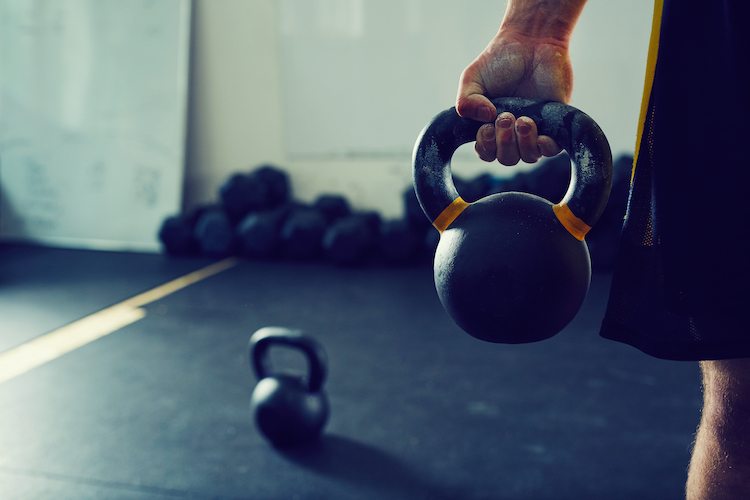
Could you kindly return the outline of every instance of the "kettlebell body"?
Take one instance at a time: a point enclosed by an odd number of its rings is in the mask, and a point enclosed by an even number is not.
[[[453,153],[460,145],[474,140],[481,123],[459,117],[453,108],[438,115],[422,132],[414,150],[414,184],[422,209],[441,235],[435,254],[434,275],[436,289],[443,306],[458,326],[474,337],[490,342],[514,344],[540,341],[552,337],[564,328],[578,312],[587,294],[591,277],[590,255],[584,239],[586,233],[601,215],[608,199],[612,175],[611,153],[606,138],[593,120],[578,110],[560,103],[548,103],[518,99],[498,99],[493,101],[499,112],[509,111],[518,116],[529,116],[535,120],[540,134],[552,136],[573,158],[571,183],[563,200],[556,204],[535,195],[514,192],[498,193],[469,204],[462,199],[453,184],[450,163]]]
[[[589,252],[585,243],[571,236],[554,216],[551,202],[527,193],[507,192],[486,197],[468,206],[441,236],[435,255],[434,276],[438,296],[457,325],[476,338],[492,342],[497,342],[497,332],[502,332],[502,343],[520,343],[537,341],[552,337],[568,324],[579,309],[587,293],[591,275]]]
[[[250,339],[249,358],[258,380],[251,397],[250,406],[256,425],[262,434],[277,447],[285,447],[303,444],[313,440],[319,436],[326,424],[329,416],[329,401],[322,387],[326,372],[325,353],[318,342],[298,331],[275,327],[268,327],[258,330]],[[274,372],[268,358],[268,349],[274,345],[280,345],[301,350],[307,359],[309,367],[308,377]]]

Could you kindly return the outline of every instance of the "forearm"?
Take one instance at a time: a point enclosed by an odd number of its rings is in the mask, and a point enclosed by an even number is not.
[[[512,32],[519,35],[539,39],[549,39],[562,44],[567,47],[569,43],[575,26],[582,12],[587,0],[508,0],[507,9],[501,27],[501,32]]]

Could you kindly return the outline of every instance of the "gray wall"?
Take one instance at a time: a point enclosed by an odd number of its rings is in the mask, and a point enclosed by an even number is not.
[[[161,190],[176,192],[174,210],[216,201],[219,185],[232,173],[270,162],[289,171],[295,196],[306,202],[323,193],[335,192],[348,196],[355,208],[379,210],[385,217],[398,217],[402,210],[401,192],[411,183],[410,150],[421,128],[434,114],[453,105],[460,72],[485,46],[498,29],[505,3],[495,0],[193,0],[192,8],[185,170],[162,178]],[[576,82],[571,104],[589,113],[606,132],[615,155],[633,152],[651,23],[652,0],[590,1],[573,38],[572,53]],[[80,207],[56,214],[60,227],[72,227],[71,234],[57,234],[59,242],[70,236],[70,245],[76,246],[74,213],[83,213],[91,227],[101,227],[115,243],[97,246],[138,249],[159,248],[154,235],[150,242],[127,245],[126,215],[115,225],[111,218],[89,221],[106,212],[131,213],[139,197],[98,196],[116,207],[93,211],[82,193]],[[511,175],[528,164],[512,168],[486,164],[474,158],[470,146],[464,146],[454,158],[454,172],[467,177],[489,169],[498,175]],[[164,216],[162,212],[139,212],[150,239]],[[4,195],[3,214],[12,213],[15,223],[25,224],[23,208]],[[50,11],[54,5],[34,0],[11,0]],[[66,0],[71,7],[92,9],[90,0]],[[48,171],[50,178],[71,179],[66,173]],[[146,0],[136,5],[146,9],[158,4]],[[118,76],[119,86],[138,86],[138,81],[122,83]],[[123,234],[112,235],[113,228],[123,228]],[[186,78],[178,71],[174,78]]]
[[[186,189],[186,205],[213,200],[220,182],[233,171],[247,169],[264,162],[276,163],[290,172],[297,196],[308,201],[323,192],[339,192],[351,197],[360,208],[376,209],[388,216],[397,216],[401,209],[400,193],[410,182],[410,147],[424,123],[437,112],[453,105],[459,74],[497,32],[505,3],[498,0],[401,0],[396,2],[377,0],[199,0],[195,3],[192,94]],[[652,0],[609,0],[589,3],[573,37],[572,55],[576,80],[572,103],[596,119],[609,137],[614,154],[633,153],[653,7]],[[458,174],[471,175],[491,167],[500,176],[515,171],[498,165],[488,166],[462,151],[453,164]],[[352,134],[373,135],[382,130],[382,151]],[[407,147],[392,137],[395,129]],[[326,75],[330,75],[330,88],[323,87]],[[336,137],[351,137],[341,141],[336,149]]]

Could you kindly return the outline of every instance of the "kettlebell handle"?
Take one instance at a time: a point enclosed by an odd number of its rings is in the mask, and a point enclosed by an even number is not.
[[[580,240],[598,219],[606,206],[612,184],[612,155],[607,139],[597,123],[583,112],[571,106],[557,102],[547,102],[516,98],[498,98],[492,100],[499,113],[510,112],[517,117],[527,116],[535,121],[539,134],[550,136],[571,156],[573,163],[570,185],[564,197],[555,207],[555,213],[568,230]],[[475,139],[482,122],[460,117],[453,107],[437,115],[424,129],[417,140],[413,155],[413,174],[416,193],[423,210],[439,231],[443,231],[468,204],[461,199],[453,183],[450,165],[452,156],[458,147]]]
[[[255,374],[259,380],[268,377],[274,376],[274,372],[267,354],[268,349],[274,345],[281,345],[301,350],[307,359],[309,367],[308,388],[309,392],[319,392],[326,377],[326,356],[321,344],[311,337],[304,335],[301,331],[278,327],[264,327],[254,333],[250,339],[248,357]]]

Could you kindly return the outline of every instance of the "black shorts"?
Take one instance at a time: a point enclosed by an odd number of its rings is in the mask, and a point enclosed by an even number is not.
[[[750,39],[743,24],[750,16],[750,7],[743,0],[732,0],[697,4],[678,0],[657,0],[631,192],[608,304],[601,331],[603,337],[628,343],[655,357],[678,360],[696,360],[750,357],[750,322],[747,310],[750,305],[750,217],[747,213],[750,198],[750,96],[746,75],[750,70]]]

